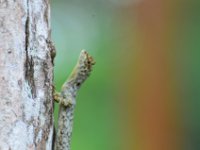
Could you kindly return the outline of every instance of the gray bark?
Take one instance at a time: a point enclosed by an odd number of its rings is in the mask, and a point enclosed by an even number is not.
[[[45,149],[50,150],[52,146],[53,128],[53,102],[52,95],[53,67],[51,55],[51,49],[48,44],[50,37],[49,4],[49,0],[0,0],[0,150],[23,150],[36,149],[41,150]]]

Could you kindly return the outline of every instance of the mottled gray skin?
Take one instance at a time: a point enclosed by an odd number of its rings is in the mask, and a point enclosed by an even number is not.
[[[54,98],[56,101],[60,103],[59,108],[58,130],[57,133],[56,138],[55,149],[58,150],[70,150],[70,146],[72,133],[74,110],[76,103],[76,98],[77,92],[80,87],[85,80],[86,80],[90,73],[92,69],[92,65],[94,65],[94,62],[91,56],[89,56],[87,52],[83,50],[80,55],[78,62],[68,79],[64,84],[62,88],[61,93],[55,93]]]

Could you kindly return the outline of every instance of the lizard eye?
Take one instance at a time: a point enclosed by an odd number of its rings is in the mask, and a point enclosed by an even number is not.
[[[78,88],[80,85],[79,81],[76,85]]]

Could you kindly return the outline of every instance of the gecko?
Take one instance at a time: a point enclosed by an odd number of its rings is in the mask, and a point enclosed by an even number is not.
[[[74,111],[76,103],[76,97],[78,89],[80,88],[83,83],[89,76],[92,70],[92,68],[95,63],[94,59],[84,50],[82,50],[78,59],[77,63],[72,72],[62,87],[61,92],[54,92],[54,100],[59,103],[59,111],[58,124],[58,128],[55,139],[54,148],[56,150],[70,150],[70,146],[72,133],[73,123]]]

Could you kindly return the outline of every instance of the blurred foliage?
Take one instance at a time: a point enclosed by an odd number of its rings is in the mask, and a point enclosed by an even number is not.
[[[91,77],[84,83],[78,94],[77,103],[72,141],[72,150],[119,150],[123,149],[150,150],[160,150],[158,142],[162,148],[164,144],[174,149],[200,150],[200,127],[199,129],[200,121],[200,100],[200,82],[199,78],[200,74],[200,46],[199,37],[200,33],[199,0],[129,0],[51,0],[52,37],[57,49],[57,55],[55,61],[55,81],[56,89],[59,90],[74,66],[81,50],[85,49],[93,56],[96,61]],[[57,122],[57,106],[56,105],[55,118]],[[156,129],[156,134],[152,128]],[[177,140],[175,143],[173,139]]]

